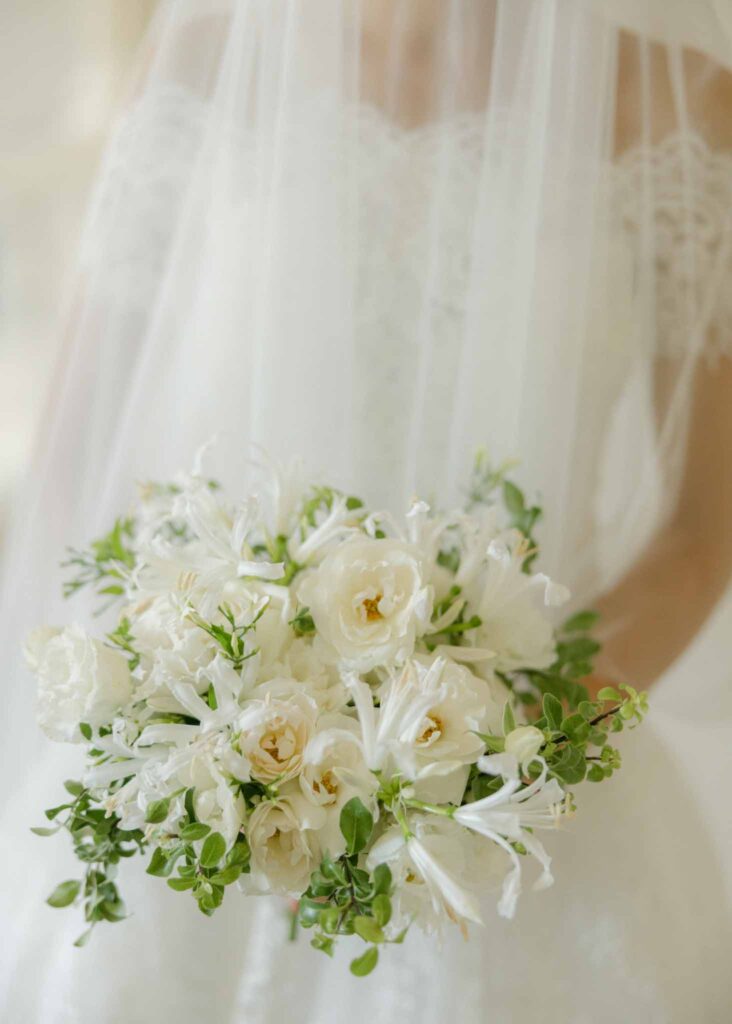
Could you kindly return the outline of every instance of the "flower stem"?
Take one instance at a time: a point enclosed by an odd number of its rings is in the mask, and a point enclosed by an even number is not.
[[[456,809],[453,805],[438,805],[421,801],[414,799],[408,799],[406,803],[408,807],[448,817],[453,817]]]

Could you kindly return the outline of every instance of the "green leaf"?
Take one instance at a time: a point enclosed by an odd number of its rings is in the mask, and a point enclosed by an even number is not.
[[[226,851],[226,842],[223,836],[219,832],[214,832],[207,837],[204,843],[201,851],[199,860],[202,867],[207,868],[213,868],[220,862]]]
[[[586,764],[584,756],[578,749],[572,746],[567,746],[561,752],[558,758],[551,763],[551,770],[560,780],[567,784],[575,784],[580,782],[585,778]]]
[[[184,891],[192,889],[195,886],[196,882],[195,878],[190,878],[179,877],[167,879],[167,885],[175,891]]]
[[[378,925],[382,927],[388,924],[391,918],[392,910],[391,901],[386,893],[379,893],[374,898],[372,902],[372,910],[373,916]]]
[[[191,822],[183,827],[180,831],[180,838],[187,841],[195,841],[206,837],[210,831],[210,826],[197,822]]]
[[[505,737],[501,736],[496,736],[488,734],[478,733],[477,734],[484,743],[489,751],[496,753],[502,753],[505,749]]]
[[[586,610],[578,613],[569,618],[562,626],[562,631],[567,633],[580,632],[585,632],[593,628],[596,624],[600,617],[599,613],[590,610]]]
[[[47,899],[46,902],[51,906],[55,908],[62,908],[67,906],[74,902],[80,891],[82,883],[78,880],[68,880],[58,885]]]
[[[55,835],[59,830],[60,826],[55,828],[41,827],[31,827],[30,831],[36,835],[44,837]]]
[[[600,689],[597,695],[599,700],[606,701],[611,701],[618,702],[622,700],[622,696],[618,690],[610,686]]]
[[[371,973],[377,965],[378,959],[378,948],[375,946],[371,946],[359,957],[353,960],[350,965],[350,970],[352,974],[358,977],[362,977]]]
[[[126,919],[127,915],[124,903],[119,899],[113,900],[106,900],[102,903],[100,908],[102,917],[106,920],[113,923]]]
[[[314,634],[316,630],[314,620],[307,607],[301,607],[293,618],[287,623],[292,627],[297,636],[305,636]]]
[[[83,722],[79,724],[79,729],[82,735],[87,741],[91,741],[92,737],[92,731],[91,726],[87,723]]]
[[[373,873],[373,882],[374,890],[377,895],[382,894],[389,894],[392,884],[392,874],[388,864],[382,863],[376,867]]]
[[[503,481],[503,496],[505,505],[510,514],[517,517],[524,513],[525,505],[524,496],[520,489],[514,484],[507,480]]]
[[[166,855],[161,848],[157,847],[154,851],[151,860],[145,872],[154,876],[163,877],[169,874],[172,870],[173,864],[173,860]]]
[[[308,928],[319,922],[320,916],[323,909],[323,904],[306,898],[302,896],[299,901],[298,910],[298,918],[300,923],[303,927]]]
[[[554,732],[560,729],[564,713],[561,702],[552,693],[546,693],[543,699],[543,713],[547,721],[548,725]]]
[[[591,701],[581,701],[578,706],[578,710],[584,719],[588,722],[596,716],[599,709],[598,705]]]
[[[86,945],[91,937],[92,931],[93,929],[90,927],[77,938],[73,944],[75,947],[80,948]]]
[[[64,805],[59,805],[53,808],[47,809],[44,813],[48,820],[53,820],[64,810],[70,808],[71,804],[62,804]]]
[[[156,824],[163,822],[168,816],[170,805],[170,797],[153,801],[148,806],[146,812],[145,821],[149,823]]]
[[[384,933],[378,923],[371,917],[358,915],[353,920],[354,929],[359,936],[368,942],[375,943],[380,943],[384,941]]]
[[[561,723],[561,731],[571,740],[578,742],[583,742],[589,734],[590,728],[583,715],[578,712],[576,712],[563,719]]]
[[[593,764],[589,769],[586,777],[589,782],[596,782],[603,781],[605,777],[605,773],[602,767],[597,764]]]
[[[339,821],[341,831],[346,841],[348,855],[354,855],[364,849],[370,837],[373,827],[373,819],[371,814],[358,797],[354,797],[342,807]]]
[[[343,884],[347,881],[342,865],[332,859],[330,855],[327,853],[323,855],[320,866],[320,872],[326,879]]]
[[[510,701],[506,701],[504,706],[502,727],[505,735],[507,735],[516,728],[515,717],[511,706]]]
[[[338,923],[340,915],[338,908],[330,906],[325,908],[320,912],[318,920],[321,927],[325,932],[335,932],[338,927]]]
[[[220,885],[225,886],[231,884],[237,880],[243,871],[240,865],[235,864],[225,868],[211,877],[211,882]]]
[[[225,861],[227,866],[239,865],[244,869],[249,862],[250,858],[250,850],[247,841],[240,838],[230,850]]]
[[[194,794],[195,792],[193,786],[192,788],[187,789],[184,798],[184,806],[190,822],[192,823],[197,821],[194,806]]]
[[[332,957],[334,950],[334,940],[331,938],[324,935],[316,934],[311,940],[311,945],[313,948],[321,951]]]
[[[572,661],[576,662],[590,658],[600,650],[601,645],[589,636],[579,636],[573,639],[559,643],[557,647],[557,653],[559,658],[564,662]]]

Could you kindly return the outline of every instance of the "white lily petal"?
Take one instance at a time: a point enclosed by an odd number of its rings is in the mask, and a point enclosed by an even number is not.
[[[467,890],[460,886],[447,869],[441,865],[420,840],[411,836],[407,842],[409,854],[420,874],[432,892],[433,900],[442,901],[459,917],[481,924],[483,923],[476,900]]]

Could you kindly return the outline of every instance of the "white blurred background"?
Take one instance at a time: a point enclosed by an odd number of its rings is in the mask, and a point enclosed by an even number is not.
[[[59,336],[59,315],[91,184],[108,127],[123,96],[126,76],[156,0],[2,0],[0,7],[0,544],[14,495],[21,484],[52,375]]]

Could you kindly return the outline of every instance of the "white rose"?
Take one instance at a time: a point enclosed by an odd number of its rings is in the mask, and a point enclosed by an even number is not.
[[[331,715],[326,720],[327,726],[311,739],[305,751],[299,783],[304,795],[311,803],[326,810],[327,818],[320,834],[321,847],[335,857],[345,852],[345,840],[340,829],[340,811],[352,797],[358,797],[372,812],[376,811],[374,796],[379,781],[366,766],[358,732],[352,719],[342,715]]]
[[[306,800],[298,792],[280,796],[276,801],[263,801],[254,810],[249,820],[247,836],[251,851],[251,883],[260,890],[299,896],[307,886],[312,872],[320,861],[321,851],[317,830],[321,828],[326,818],[325,812]]]
[[[303,579],[299,594],[300,603],[309,608],[318,634],[338,659],[351,668],[364,672],[380,664],[405,661],[413,652],[416,636],[428,625],[432,604],[432,589],[425,584],[422,563],[418,550],[409,544],[387,539],[357,539],[342,544],[323,561],[319,568]]]
[[[509,732],[505,739],[505,752],[514,756],[520,765],[527,765],[536,757],[544,742],[544,735],[539,729],[533,726],[520,726]]]
[[[292,685],[290,692],[304,692],[313,699],[322,711],[331,712],[341,709],[348,703],[348,695],[336,667],[332,662],[322,658],[312,640],[308,638],[295,638],[280,661],[274,663],[260,672],[260,682],[256,693],[269,692],[274,696],[281,696],[285,692],[280,680],[287,679]]]
[[[95,726],[106,724],[131,697],[133,688],[127,660],[124,655],[91,638],[80,626],[74,625],[60,631],[45,627],[30,634],[26,643],[26,659],[36,673],[38,682],[36,711],[39,724],[50,738],[58,741],[75,742],[81,739],[78,727],[82,722]]]
[[[553,625],[547,614],[546,608],[564,603],[569,596],[566,588],[554,583],[543,574],[528,574],[522,571],[526,550],[518,543],[512,549],[500,542],[494,541],[488,546],[486,570],[466,590],[470,612],[476,611],[481,620],[481,627],[470,632],[469,637],[477,647],[490,649],[494,654],[493,666],[500,671],[508,672],[520,669],[546,669],[554,662],[556,654]]]
[[[263,700],[253,700],[245,707],[239,720],[238,748],[250,767],[251,776],[264,783],[289,780],[300,772],[305,749],[313,733],[317,709],[315,704],[305,695],[296,694],[283,701],[268,696]],[[279,681],[284,685],[292,681]]]

